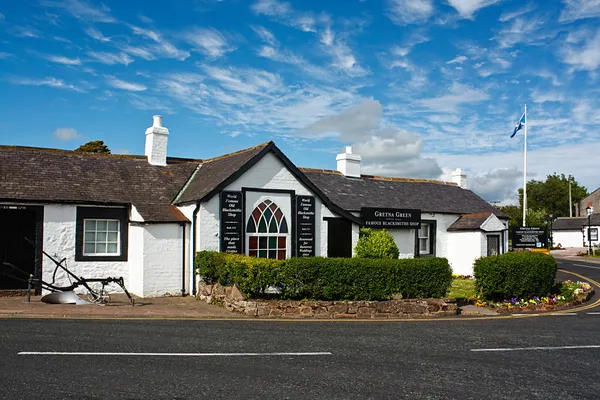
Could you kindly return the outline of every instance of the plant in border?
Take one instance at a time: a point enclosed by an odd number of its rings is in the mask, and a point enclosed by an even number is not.
[[[359,239],[355,248],[354,251],[357,258],[363,258],[372,259],[381,258],[398,259],[399,255],[399,251],[392,235],[385,229],[374,231],[368,228],[361,228],[359,234]]]

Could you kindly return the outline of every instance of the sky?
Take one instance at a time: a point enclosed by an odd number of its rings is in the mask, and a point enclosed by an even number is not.
[[[469,187],[489,202],[516,203],[517,189],[523,185],[523,130],[509,138],[527,103],[528,147],[527,179],[543,179],[551,173],[571,174],[591,192],[600,186],[600,0],[314,0],[292,1],[268,0],[95,1],[73,0],[9,0],[0,2],[0,144],[73,149],[90,140],[103,140],[114,153],[144,154],[145,129],[152,124],[152,114],[164,115],[164,125],[170,130],[168,154],[175,157],[209,158],[272,140],[299,167],[336,169],[335,157],[346,145],[362,156],[363,174],[450,180],[453,169],[462,168],[468,175]]]

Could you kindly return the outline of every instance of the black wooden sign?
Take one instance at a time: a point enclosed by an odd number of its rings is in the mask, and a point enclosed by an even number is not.
[[[406,229],[410,229],[419,228],[421,223],[421,211],[417,209],[399,209],[363,207],[361,210],[361,215],[363,222],[363,226],[369,228],[383,228]]]
[[[590,241],[598,241],[598,229],[596,228],[588,228],[588,236]]]
[[[310,257],[315,256],[315,217],[316,213],[315,202],[315,198],[311,196],[296,196],[296,239],[297,257]]]
[[[243,196],[242,192],[232,191],[222,191],[220,195],[220,251],[230,253],[237,253],[241,254],[243,251]]]
[[[512,248],[546,248],[548,245],[548,234],[547,227],[543,226],[535,227],[513,227],[512,232]]]

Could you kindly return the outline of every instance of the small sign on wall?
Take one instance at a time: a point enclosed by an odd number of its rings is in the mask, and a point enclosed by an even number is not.
[[[315,217],[316,213],[315,198],[311,196],[296,196],[296,239],[297,251],[296,253],[298,257],[311,257],[315,256]]]
[[[243,196],[242,192],[234,191],[224,191],[220,193],[220,249],[222,252],[242,254],[243,250]]]
[[[588,228],[588,237],[590,241],[598,241],[598,228]]]

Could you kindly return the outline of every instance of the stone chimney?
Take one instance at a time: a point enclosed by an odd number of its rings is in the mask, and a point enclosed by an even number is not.
[[[147,156],[149,164],[160,166],[166,166],[167,150],[167,145],[169,130],[162,125],[162,116],[156,114],[153,118],[153,125],[146,130],[145,155]]]
[[[467,180],[467,176],[465,172],[460,168],[457,169],[452,172],[452,182],[456,183],[459,186],[464,189],[468,189]]]
[[[361,173],[360,172],[361,156],[352,153],[352,147],[348,145],[345,149],[345,153],[338,154],[336,158],[337,164],[337,170],[344,175],[348,177],[360,178]]]

